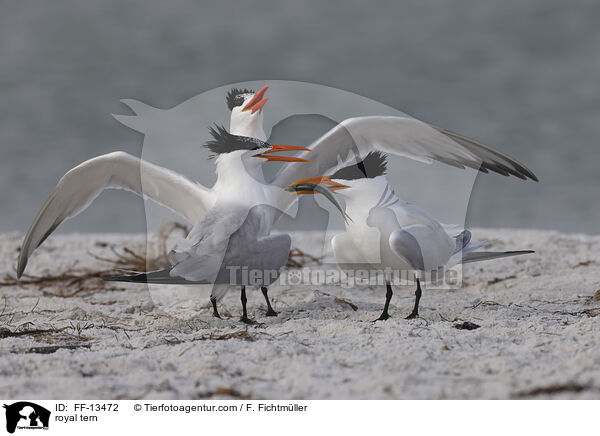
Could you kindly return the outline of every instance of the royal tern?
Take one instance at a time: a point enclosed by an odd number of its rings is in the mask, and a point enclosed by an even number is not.
[[[214,284],[211,299],[214,317],[220,317],[217,308],[217,301],[222,298],[232,285],[240,285],[243,314],[241,320],[247,323],[253,322],[247,317],[245,286],[254,286],[262,289],[267,302],[268,315],[276,315],[269,302],[266,288],[277,279],[281,269],[287,261],[292,240],[288,234],[270,235],[272,224],[281,211],[276,208],[281,189],[260,180],[262,176],[260,157],[272,161],[305,162],[305,160],[294,157],[270,155],[275,151],[290,150],[307,150],[300,146],[271,146],[259,139],[232,135],[223,128],[210,129],[214,139],[206,144],[216,157],[218,173],[228,175],[227,180],[235,179],[236,184],[226,183],[218,189],[217,199],[211,208],[193,228],[180,248],[169,253],[170,267],[159,271],[108,278],[107,280],[161,284]]]
[[[172,210],[194,225],[208,211],[215,200],[220,187],[225,185],[217,170],[217,183],[212,190],[191,181],[183,176],[165,168],[150,163],[124,152],[118,151],[99,156],[88,160],[68,171],[60,180],[48,199],[37,214],[24,239],[18,260],[17,275],[21,276],[32,253],[63,221],[72,218],[85,210],[104,189],[123,189],[152,200]],[[234,88],[227,93],[226,102],[231,111],[230,130],[233,135],[253,137],[265,141],[266,137],[262,125],[262,108],[268,99],[263,99],[268,85],[255,94],[247,89],[242,90]],[[144,175],[144,184],[140,175]]]
[[[451,267],[459,263],[473,262],[523,254],[534,253],[530,250],[495,252],[481,252],[476,250],[494,241],[487,241],[470,244],[471,234],[467,229],[457,235],[450,235],[442,224],[423,210],[397,197],[386,180],[386,156],[379,152],[371,152],[360,162],[340,169],[331,176],[308,178],[296,182],[287,189],[300,194],[309,194],[321,192],[314,188],[321,186],[327,188],[344,199],[346,204],[346,213],[351,219],[346,220],[346,232],[333,237],[331,242],[337,263],[344,268],[355,268],[364,269],[366,265],[376,270],[387,271],[411,271],[430,272]],[[383,311],[378,320],[389,319],[388,309],[393,293],[390,281],[393,277],[386,277],[386,299]],[[417,317],[422,292],[419,278],[416,278],[415,306],[407,319]]]
[[[124,189],[150,199],[172,210],[193,224],[199,223],[212,210],[209,220],[219,218],[214,208],[218,201],[221,213],[226,213],[226,205],[230,204],[239,213],[246,206],[246,214],[255,206],[268,206],[271,202],[261,203],[266,187],[259,164],[264,161],[304,162],[304,159],[271,154],[280,151],[307,149],[301,147],[267,144],[263,126],[262,108],[268,99],[264,95],[268,86],[255,93],[250,90],[233,89],[227,94],[226,101],[231,112],[230,133],[220,126],[209,129],[213,138],[206,145],[216,157],[217,180],[212,189],[208,189],[176,173],[123,152],[115,152],[93,158],[73,168],[62,177],[48,199],[41,208],[25,236],[18,259],[17,276],[21,277],[26,267],[29,257],[64,220],[71,218],[84,211],[104,189]],[[217,315],[216,302],[224,293],[223,289],[213,290],[211,301]],[[255,211],[248,214],[248,225],[244,229],[252,227],[260,214]],[[266,301],[269,315],[275,315],[268,298],[267,289],[263,287],[262,291]],[[264,231],[256,234],[261,237],[270,230],[270,226],[263,222]],[[199,230],[189,233],[199,237]],[[245,301],[245,288],[241,299]]]

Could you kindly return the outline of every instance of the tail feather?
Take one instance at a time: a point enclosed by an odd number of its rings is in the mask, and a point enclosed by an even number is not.
[[[455,250],[453,254],[463,250],[467,245],[470,241],[472,236],[471,232],[468,230],[464,230],[464,231],[454,237],[456,245],[456,246]]]
[[[184,278],[175,276],[175,277],[170,276],[170,268],[150,272],[138,273],[127,275],[108,277],[101,278],[106,281],[129,282],[137,283],[160,284],[210,284],[206,281],[189,281]]]
[[[518,255],[536,253],[532,250],[520,250],[518,251],[492,252],[463,252],[462,263],[466,263],[482,261],[505,257],[516,256]]]

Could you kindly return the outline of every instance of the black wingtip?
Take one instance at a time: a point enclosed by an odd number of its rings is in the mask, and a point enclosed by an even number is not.
[[[477,148],[482,148],[485,152],[490,153],[498,159],[492,159],[489,163],[485,163],[481,166],[480,171],[487,172],[481,169],[486,167],[492,171],[506,176],[511,175],[515,176],[524,180],[531,179],[532,181],[539,182],[538,178],[526,167],[507,155],[484,144],[476,140],[446,129],[435,128],[440,132],[451,138],[453,140],[477,155]]]
[[[512,251],[507,251],[503,252],[504,254],[511,255],[531,254],[533,254],[536,252],[533,250],[514,250]]]
[[[104,281],[126,282],[143,283],[148,283],[148,277],[146,273],[138,273],[136,274],[116,276],[106,276],[102,277],[103,282]]]
[[[21,278],[23,274],[27,264],[27,258],[22,258],[22,252],[20,256],[19,255],[16,271],[17,279]]]
[[[124,276],[105,276],[101,278],[104,281],[126,281],[122,279],[125,277]]]
[[[212,284],[211,282],[203,280],[197,281],[191,281],[181,277],[170,277],[170,269],[164,269],[150,272],[138,273],[134,273],[129,275],[113,276],[108,276],[102,277],[102,280],[106,281],[134,283],[155,284],[165,284],[170,285],[179,284],[183,285],[202,284]]]

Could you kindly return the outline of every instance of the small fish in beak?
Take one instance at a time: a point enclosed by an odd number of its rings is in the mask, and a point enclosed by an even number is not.
[[[329,186],[329,188],[318,183],[309,182],[305,182],[302,180],[323,179],[319,177],[319,178],[304,179],[296,182],[284,189],[287,191],[298,195],[307,194],[315,194],[319,193],[325,196],[341,213],[346,223],[353,221],[346,213],[333,195],[332,190],[348,188],[350,187],[332,181],[327,178],[326,184],[335,185],[333,186]]]
[[[320,176],[318,177],[314,177],[302,179],[295,182],[290,185],[295,186],[300,184],[311,183],[327,185],[332,192],[342,189],[346,189],[350,187],[334,181],[330,180],[330,176]],[[313,193],[312,191],[308,193]]]

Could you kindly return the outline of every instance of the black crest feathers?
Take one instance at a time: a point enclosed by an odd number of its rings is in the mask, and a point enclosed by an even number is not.
[[[243,95],[246,94],[252,94],[256,93],[253,90],[247,89],[232,88],[228,93],[226,97],[227,106],[231,112],[234,107],[242,105],[244,100]]]
[[[217,154],[223,154],[232,152],[238,150],[252,150],[271,147],[269,144],[256,138],[234,135],[228,132],[223,125],[218,125],[216,123],[214,127],[209,127],[209,132],[213,139],[206,142],[205,146],[209,148],[212,153]]]
[[[354,180],[364,178],[372,178],[386,174],[387,164],[387,159],[385,154],[377,151],[375,152],[371,152],[361,161],[353,165],[345,167],[337,171],[330,177],[331,179]]]

